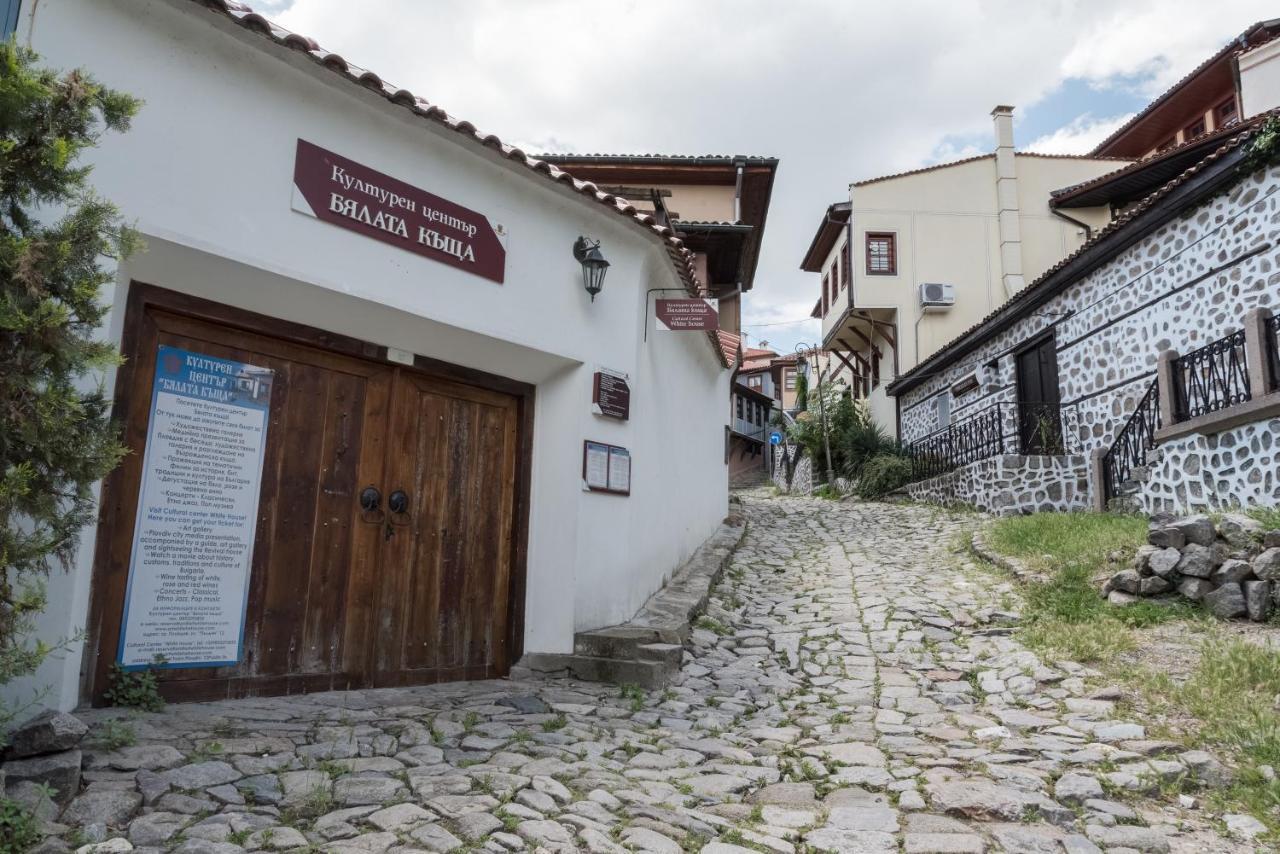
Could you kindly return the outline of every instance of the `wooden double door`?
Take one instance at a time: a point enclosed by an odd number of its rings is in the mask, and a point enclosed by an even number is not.
[[[116,394],[131,454],[108,482],[103,503],[90,620],[86,693],[99,702],[118,652],[157,351],[163,345],[267,368],[274,372],[240,662],[234,667],[164,669],[161,690],[171,699],[195,699],[412,684],[502,676],[519,653],[523,583],[522,469],[526,468],[528,395],[460,380],[456,371],[400,366],[356,355],[373,347],[136,284],[124,347],[130,361]]]

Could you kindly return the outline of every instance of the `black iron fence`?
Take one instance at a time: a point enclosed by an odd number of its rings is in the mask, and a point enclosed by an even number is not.
[[[1077,452],[1077,417],[1075,407],[1045,402],[998,402],[905,446],[904,450],[912,461],[912,481],[934,477],[970,463],[1004,454],[1064,455]]]
[[[1265,321],[1265,333],[1266,345],[1270,367],[1270,374],[1272,390],[1280,391],[1280,314],[1275,314]]]
[[[1246,357],[1246,337],[1244,331],[1240,330],[1175,359],[1173,365],[1173,410],[1176,421],[1182,421],[1208,414],[1252,399]]]
[[[1149,454],[1157,445],[1155,434],[1161,426],[1159,381],[1153,381],[1138,403],[1132,415],[1118,434],[1115,441],[1103,457],[1104,494],[1108,500],[1116,496],[1118,487],[1126,482],[1134,468],[1145,465]]]

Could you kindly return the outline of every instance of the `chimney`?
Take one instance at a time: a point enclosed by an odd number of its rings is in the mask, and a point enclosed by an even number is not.
[[[1013,107],[1002,105],[994,108],[992,113],[996,142],[996,185],[1002,279],[1007,299],[1022,290],[1025,285],[1022,263],[1018,193],[1013,134]]]

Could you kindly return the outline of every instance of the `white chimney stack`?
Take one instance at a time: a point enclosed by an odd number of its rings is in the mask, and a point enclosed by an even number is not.
[[[1002,279],[1007,297],[1011,297],[1025,287],[1022,262],[1018,192],[1013,133],[1013,106],[1000,105],[994,108],[992,113],[996,142],[996,185],[999,226]]]

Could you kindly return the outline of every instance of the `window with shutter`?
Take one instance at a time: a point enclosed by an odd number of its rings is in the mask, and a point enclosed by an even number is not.
[[[866,236],[866,262],[868,275],[896,275],[896,239],[893,233],[876,233],[868,232]]]

